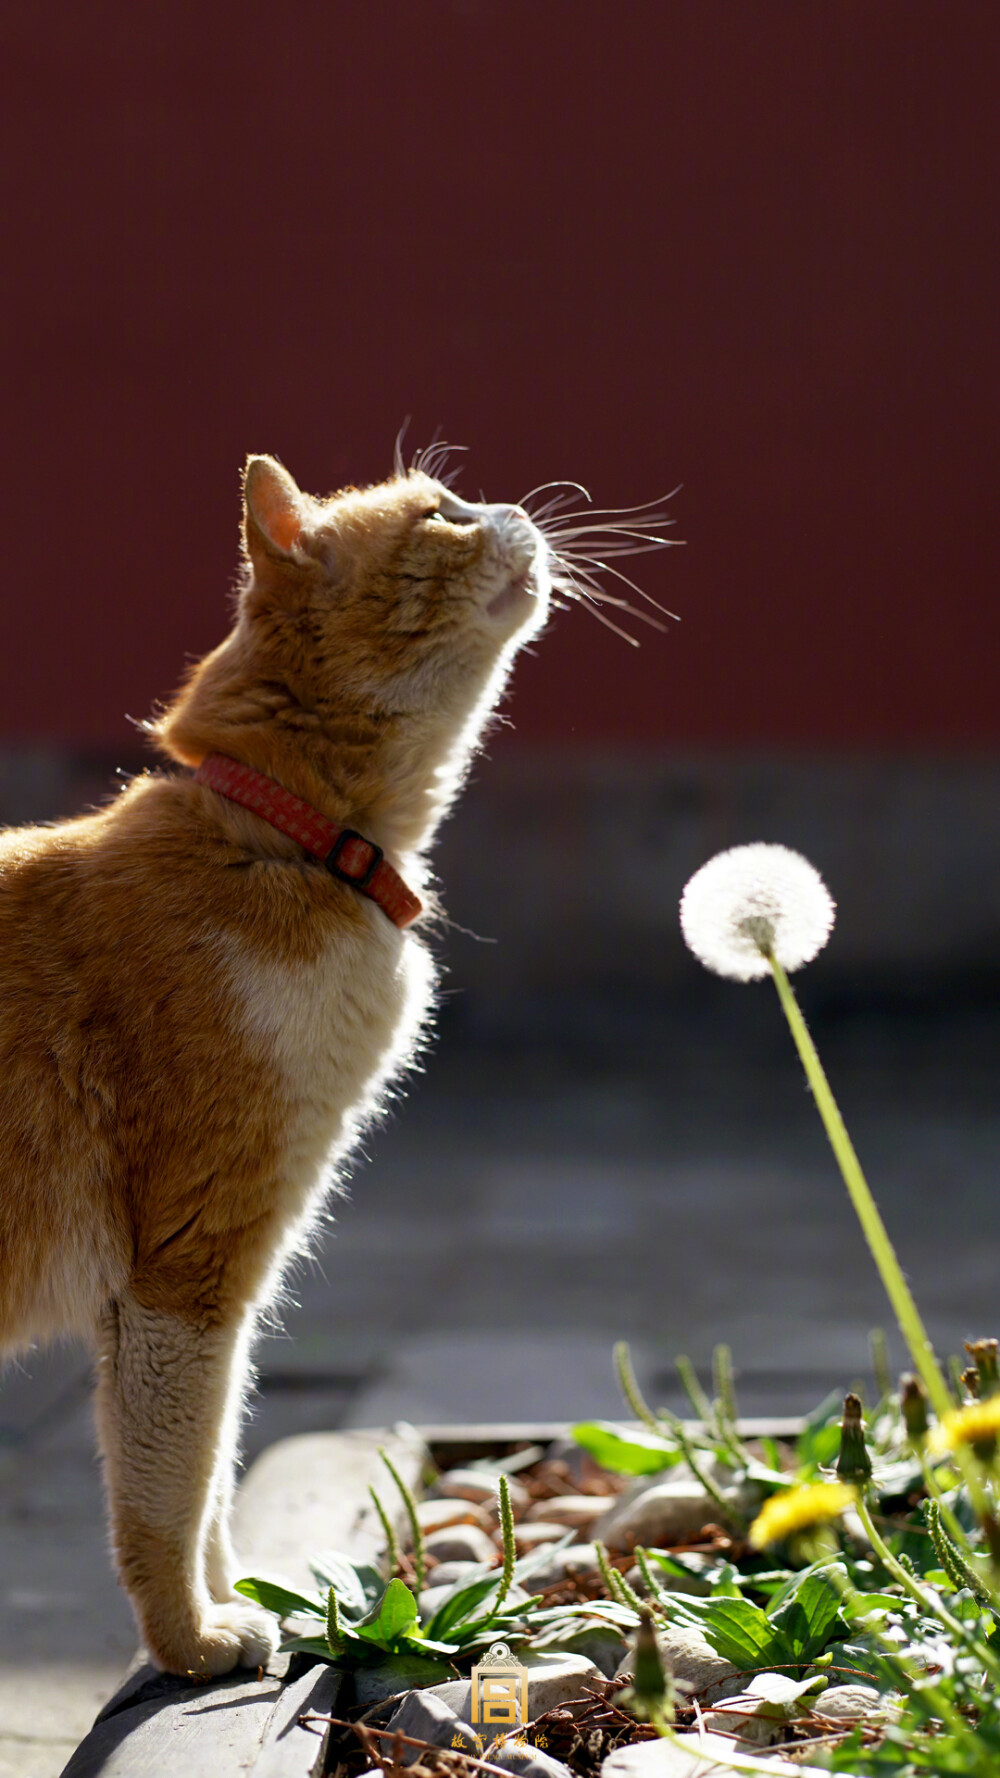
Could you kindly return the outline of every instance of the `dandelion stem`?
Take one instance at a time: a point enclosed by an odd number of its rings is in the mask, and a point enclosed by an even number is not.
[[[953,1406],[912,1295],[906,1283],[887,1232],[855,1152],[813,1042],[781,963],[772,954],[769,959],[780,1001],[794,1039],[828,1137],[841,1170],[850,1197],[915,1364],[940,1419],[949,1413]]]
[[[768,955],[776,988],[819,1112],[853,1205],[915,1365],[939,1419],[943,1420],[955,1407],[884,1224],[862,1170],[806,1024],[781,962],[772,954]],[[989,1510],[988,1501],[970,1454],[960,1450],[955,1453],[975,1508],[982,1518]]]

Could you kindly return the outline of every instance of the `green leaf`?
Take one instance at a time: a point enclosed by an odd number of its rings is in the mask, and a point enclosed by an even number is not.
[[[763,1610],[744,1599],[721,1598],[705,1602],[705,1609],[700,1615],[700,1626],[703,1634],[718,1654],[739,1668],[779,1665],[790,1658],[790,1652],[781,1634]]]
[[[420,1657],[425,1654],[451,1656],[460,1652],[461,1644],[454,1642],[433,1640],[416,1631],[405,1631],[398,1636],[394,1644],[394,1651],[399,1652],[404,1650],[411,1651]],[[449,1671],[449,1678],[455,1675]]]
[[[354,1562],[340,1552],[328,1551],[312,1559],[309,1564],[311,1572],[325,1593],[332,1584],[337,1595],[338,1606],[342,1616],[357,1617],[364,1615],[381,1595],[385,1585],[385,1577],[371,1564]]]
[[[850,1623],[859,1622],[863,1623],[868,1616],[873,1615],[883,1616],[887,1613],[899,1614],[903,1603],[900,1597],[876,1592],[870,1593],[858,1593],[841,1601],[839,1608],[841,1615]]]
[[[674,1466],[683,1459],[675,1444],[650,1432],[630,1428],[626,1430],[604,1421],[577,1423],[571,1429],[571,1436],[603,1467],[615,1473],[638,1475],[652,1474]]]
[[[398,1638],[417,1624],[418,1612],[417,1603],[412,1592],[398,1577],[394,1577],[388,1584],[381,1598],[366,1615],[353,1626],[355,1633],[366,1641],[390,1650]]]
[[[792,1596],[771,1614],[770,1621],[791,1649],[791,1659],[810,1660],[823,1651],[827,1644],[844,1626],[838,1623],[839,1597],[822,1570],[808,1574]]]
[[[303,1636],[293,1636],[283,1638],[279,1648],[281,1653],[304,1653],[316,1655],[333,1664],[339,1664],[340,1657],[333,1663],[328,1643],[325,1638],[314,1638]]]
[[[236,1591],[274,1613],[280,1618],[284,1618],[305,1613],[325,1619],[325,1606],[317,1600],[263,1579],[247,1577],[234,1583]]]
[[[721,1568],[711,1588],[712,1597],[726,1597],[739,1598],[743,1597],[740,1585],[740,1577],[734,1566],[730,1563],[724,1563]]]
[[[426,1625],[426,1634],[430,1637],[447,1637],[450,1633],[459,1631],[473,1619],[477,1608],[492,1594],[497,1593],[502,1571],[494,1570],[491,1575],[459,1586],[441,1602]]]

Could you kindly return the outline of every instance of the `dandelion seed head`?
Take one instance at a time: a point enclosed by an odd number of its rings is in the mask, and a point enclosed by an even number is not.
[[[814,958],[827,942],[834,922],[835,905],[819,873],[803,856],[779,844],[755,843],[726,850],[708,861],[687,883],[680,905],[681,927],[686,944],[705,966],[717,974],[742,981],[758,979],[770,973],[769,953],[790,973]]]
[[[761,1549],[770,1544],[783,1542],[796,1533],[838,1519],[857,1499],[856,1488],[847,1484],[839,1482],[794,1486],[772,1496],[767,1500],[749,1529],[748,1538],[753,1548]]]

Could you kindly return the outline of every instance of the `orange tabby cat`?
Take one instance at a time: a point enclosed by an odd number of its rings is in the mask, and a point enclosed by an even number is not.
[[[97,1413],[117,1565],[153,1662],[176,1673],[214,1674],[266,1662],[274,1647],[273,1619],[232,1592],[238,1570],[228,1532],[239,1409],[255,1319],[316,1216],[331,1168],[349,1149],[387,1079],[411,1054],[433,994],[434,968],[421,942],[272,823],[185,773],[141,776],[98,814],[0,837],[0,1354],[64,1331],[97,1342]],[[197,668],[152,732],[162,750],[186,767],[220,754],[264,774],[330,819],[363,835],[419,894],[427,845],[450,802],[519,646],[544,624],[550,592],[547,545],[520,507],[465,504],[422,470],[324,501],[305,496],[275,460],[252,457],[245,472],[246,579],[233,632]]]

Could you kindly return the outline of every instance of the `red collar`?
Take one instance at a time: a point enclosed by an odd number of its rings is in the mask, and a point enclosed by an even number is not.
[[[353,829],[341,827],[269,777],[220,753],[208,754],[194,774],[195,780],[253,812],[305,847],[312,855],[320,859],[335,878],[347,883],[377,903],[397,927],[404,928],[422,912],[422,904],[384,857],[381,849]]]

